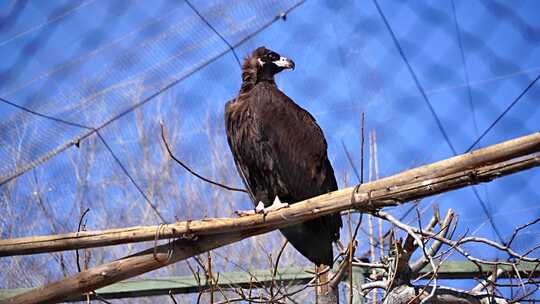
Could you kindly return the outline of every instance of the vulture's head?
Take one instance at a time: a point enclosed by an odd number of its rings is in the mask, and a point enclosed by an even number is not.
[[[246,61],[244,64],[244,69],[255,69],[257,72],[257,76],[258,80],[267,79],[272,79],[274,75],[286,69],[294,69],[295,65],[292,60],[282,56],[276,52],[268,49],[263,46],[253,51],[252,55],[246,59]]]

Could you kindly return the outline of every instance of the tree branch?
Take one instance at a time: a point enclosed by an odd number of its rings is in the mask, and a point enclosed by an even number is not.
[[[446,238],[454,216],[453,210],[449,209],[443,221],[440,226],[441,226],[441,230],[439,233],[442,237]],[[411,272],[416,273],[429,264],[429,259],[422,255],[417,261],[411,263]],[[431,246],[427,251],[427,255],[431,257],[435,256],[438,251],[442,245],[442,242],[436,239]]]
[[[383,304],[395,304],[418,303],[414,300],[421,301],[426,299],[431,295],[430,303],[448,303],[471,304],[504,304],[509,303],[506,299],[486,293],[481,293],[479,294],[451,288],[447,287],[438,287],[435,289],[431,286],[414,286],[402,285],[389,292]]]

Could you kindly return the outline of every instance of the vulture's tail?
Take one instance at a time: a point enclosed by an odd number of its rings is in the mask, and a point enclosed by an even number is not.
[[[289,242],[304,256],[317,265],[324,265],[333,266],[333,256],[332,243],[337,240],[335,232],[335,223],[334,215],[330,215],[305,222],[300,224],[287,227],[280,229],[280,230]]]

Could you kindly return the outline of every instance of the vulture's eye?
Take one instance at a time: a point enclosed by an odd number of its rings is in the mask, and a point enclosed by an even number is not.
[[[268,53],[267,58],[271,61],[275,61],[279,59],[280,57],[277,53],[273,52],[269,52],[271,53]]]

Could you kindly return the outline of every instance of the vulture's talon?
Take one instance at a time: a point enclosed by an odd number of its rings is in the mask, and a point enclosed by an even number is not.
[[[260,201],[259,202],[255,208],[254,210],[239,210],[235,211],[236,214],[241,217],[254,215],[257,214],[265,214],[267,213],[265,210],[264,204]]]
[[[289,204],[287,203],[282,203],[278,196],[276,196],[271,206],[265,208],[265,213],[272,211],[276,211],[281,209],[289,207]]]
[[[265,214],[266,213],[265,211],[265,207],[263,202],[261,201],[259,201],[259,202],[255,208],[255,212],[259,214],[261,213]]]

